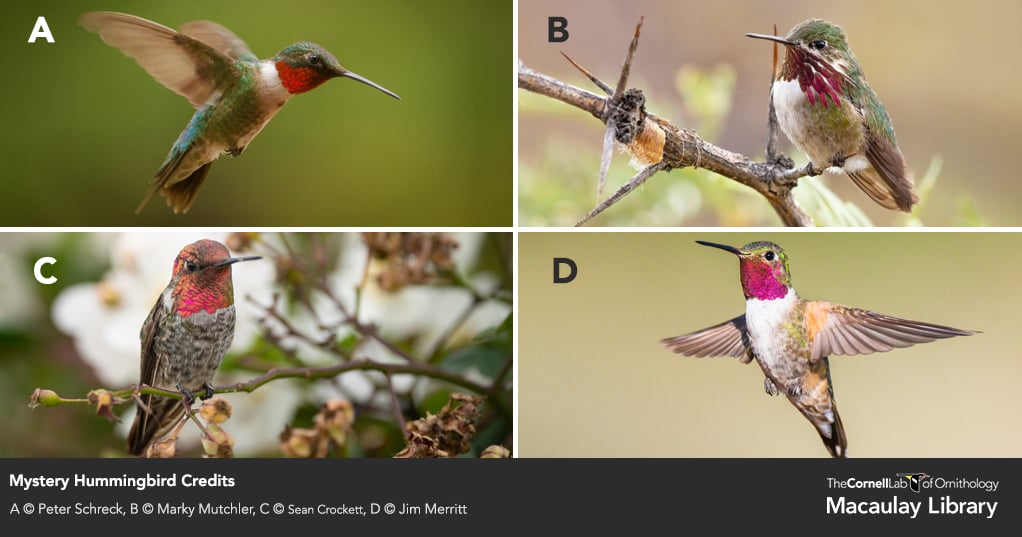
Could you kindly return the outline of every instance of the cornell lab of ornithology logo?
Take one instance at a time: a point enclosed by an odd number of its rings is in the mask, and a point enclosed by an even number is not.
[[[913,491],[910,495],[900,497],[896,494],[888,498],[876,498],[875,492],[870,499],[855,498],[848,496],[827,496],[826,501],[826,512],[830,514],[851,515],[900,515],[915,519],[919,514],[936,515],[976,515],[993,518],[998,506],[998,501],[976,500],[977,494],[997,492],[999,481],[970,478],[951,478],[936,477],[920,472],[910,473],[899,473],[892,477],[888,476],[873,479],[845,478],[828,478],[828,488],[850,491],[877,490]],[[947,494],[938,496],[928,495],[916,500],[914,494],[919,494],[924,490],[949,490],[960,492],[954,496]],[[959,497],[962,492],[967,498]]]
[[[872,479],[861,479],[853,477],[845,478],[827,477],[828,489],[868,489],[909,490],[918,494],[921,490],[932,489],[946,490],[951,489],[991,492],[997,492],[999,481],[960,477],[952,478],[935,477],[921,472],[914,473],[898,473],[893,477],[884,477]]]

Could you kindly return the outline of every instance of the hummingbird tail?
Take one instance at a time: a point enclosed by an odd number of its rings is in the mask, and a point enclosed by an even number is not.
[[[186,212],[190,209],[198,190],[203,183],[213,162],[207,163],[198,168],[186,177],[173,183],[169,183],[168,179],[174,174],[180,159],[176,159],[169,162],[161,168],[156,177],[152,180],[148,192],[135,211],[138,215],[157,191],[162,191],[163,195],[167,197],[167,205],[172,206],[175,213]]]
[[[868,169],[862,171],[847,173],[851,180],[874,201],[885,208],[910,213],[913,205],[920,200],[915,192],[910,178],[906,184],[903,180],[899,182],[889,182],[874,170]]]
[[[833,458],[847,458],[847,440],[841,419],[835,406],[832,409],[834,420],[832,423],[823,423],[817,424],[817,430],[825,446]]]
[[[910,212],[913,205],[919,202],[919,198],[914,188],[913,174],[906,164],[903,156],[896,144],[886,137],[877,135],[872,130],[867,130],[866,157],[872,167],[848,174],[852,181],[871,198],[885,208]]]
[[[180,400],[150,395],[141,395],[141,401],[149,406],[150,413],[140,406],[128,436],[128,450],[130,455],[137,456],[142,456],[151,442],[168,434],[178,423],[184,415],[185,408]]]
[[[187,212],[193,203],[196,196],[197,192],[203,183],[213,162],[209,162],[197,169],[190,175],[183,180],[164,187],[163,192],[167,199],[168,205],[172,206],[175,213],[183,212]]]

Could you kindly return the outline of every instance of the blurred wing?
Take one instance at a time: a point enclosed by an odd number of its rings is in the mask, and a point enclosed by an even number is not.
[[[814,334],[811,360],[815,363],[821,358],[832,355],[850,355],[882,352],[951,337],[972,335],[977,332],[939,325],[899,318],[869,311],[821,302],[814,302],[806,307],[806,318],[810,332]]]
[[[694,357],[725,356],[740,358],[742,363],[749,363],[752,359],[752,355],[746,327],[745,314],[733,319],[706,329],[692,333],[662,340],[665,347],[673,352]]]
[[[89,12],[82,16],[78,22],[86,29],[99,34],[104,42],[119,49],[126,55],[132,58],[155,79],[161,84],[184,97],[196,108],[205,105],[218,90],[235,81],[241,76],[232,57],[199,39],[145,19],[127,14],[108,12]],[[222,38],[215,44],[231,48],[227,43],[235,39],[234,48],[239,42],[246,52],[248,47],[231,33],[229,38]],[[191,23],[199,28],[199,33],[209,36],[213,33],[208,26],[214,23],[202,23]]]
[[[181,32],[195,38],[221,52],[232,59],[239,59],[247,61],[258,62],[259,60],[244,41],[228,29],[214,22],[201,20],[186,23],[181,26]]]

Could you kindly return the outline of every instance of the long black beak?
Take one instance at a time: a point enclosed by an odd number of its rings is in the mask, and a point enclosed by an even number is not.
[[[247,256],[245,257],[241,257],[229,258],[221,262],[211,265],[210,264],[210,268],[215,267],[221,267],[230,265],[235,263],[262,259],[262,256]]]
[[[741,256],[743,253],[740,249],[727,245],[705,241],[694,241],[699,244],[716,248]]]
[[[349,71],[345,71],[338,76],[347,77],[372,87],[393,97],[399,100],[402,99],[397,94],[375,83],[368,79]]]
[[[797,44],[782,37],[772,35],[752,33],[746,33],[745,36],[748,37],[773,41],[786,45],[793,46]]]

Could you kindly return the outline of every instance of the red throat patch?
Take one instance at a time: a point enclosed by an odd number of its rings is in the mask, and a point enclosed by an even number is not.
[[[282,61],[277,61],[275,66],[283,86],[292,94],[297,94],[307,92],[321,85],[331,77],[325,75],[313,69],[305,67],[293,67]]]

